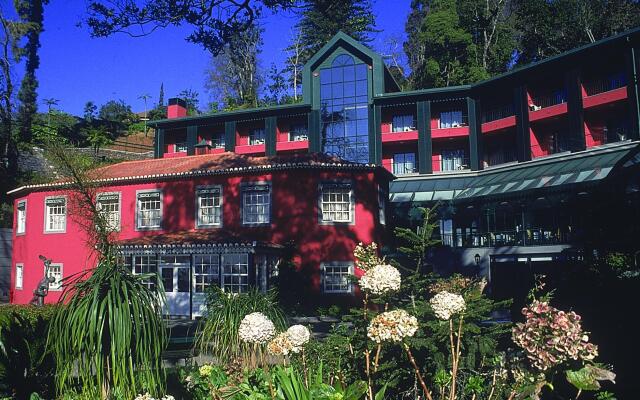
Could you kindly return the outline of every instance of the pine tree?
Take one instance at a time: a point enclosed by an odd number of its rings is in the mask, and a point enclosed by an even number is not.
[[[47,0],[24,0],[20,1],[16,1],[16,9],[21,19],[29,24],[29,30],[26,36],[27,38],[26,44],[23,50],[26,55],[25,71],[18,94],[19,103],[17,119],[20,138],[25,142],[30,142],[32,138],[31,129],[34,115],[37,110],[37,94],[38,82],[36,76],[36,70],[38,69],[40,62],[38,51],[40,47],[40,35],[43,30],[43,24],[44,12],[43,7]]]
[[[295,27],[295,31],[292,42],[287,49],[291,53],[287,62],[292,87],[299,84],[302,67],[315,53],[340,31],[363,43],[369,43],[372,39],[370,35],[375,32],[375,18],[373,14],[371,0],[303,0],[299,9],[299,20]]]
[[[159,95],[158,102],[158,108],[162,108],[164,105],[164,90],[163,83],[161,83]]]

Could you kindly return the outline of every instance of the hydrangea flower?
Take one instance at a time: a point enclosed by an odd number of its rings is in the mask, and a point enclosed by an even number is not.
[[[258,312],[254,312],[245,316],[240,324],[238,333],[241,340],[247,343],[256,344],[262,344],[266,343],[275,336],[276,330],[272,321],[262,313]]]
[[[361,241],[355,248],[353,252],[354,256],[356,259],[356,266],[363,271],[367,271],[377,265],[382,264],[382,260],[377,256],[377,243],[372,243],[365,246]]]
[[[287,332],[284,332],[279,334],[269,342],[267,346],[267,350],[270,354],[275,355],[279,355],[286,356],[292,351],[294,346]]]
[[[461,313],[466,309],[466,304],[464,299],[461,295],[450,293],[446,291],[442,291],[437,294],[430,300],[430,304],[435,313],[437,318],[443,320],[450,320],[453,315]]]
[[[377,265],[366,271],[364,275],[360,278],[360,287],[364,290],[376,295],[381,295],[390,292],[399,290],[401,283],[401,276],[399,270],[392,266],[385,264]]]
[[[525,323],[517,323],[512,332],[514,342],[525,351],[527,357],[535,368],[544,371],[570,359],[590,361],[594,359],[598,354],[597,346],[589,342],[588,334],[582,330],[580,316],[574,312],[565,312],[557,309],[544,302],[535,300],[529,307],[522,308],[522,312],[526,319]]]
[[[310,336],[310,332],[308,328],[302,325],[292,325],[286,332],[293,346],[291,350],[295,353],[299,353],[302,349],[305,344],[309,342]]]
[[[210,364],[205,364],[199,368],[199,373],[202,377],[206,377],[210,376],[213,370],[213,366],[209,365]]]
[[[149,394],[150,393],[146,393],[144,394],[138,394],[134,400],[156,400],[156,399]],[[170,395],[167,395],[157,400],[176,400],[175,399],[174,397]]]
[[[416,332],[418,328],[418,323],[416,318],[405,311],[400,309],[382,313],[373,318],[368,327],[367,332],[368,337],[377,343],[380,343],[385,341],[400,342],[407,337],[412,337]]]

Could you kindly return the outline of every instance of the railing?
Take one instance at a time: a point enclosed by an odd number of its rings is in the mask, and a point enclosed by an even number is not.
[[[531,111],[536,111],[545,108],[564,103],[566,103],[567,99],[567,95],[565,89],[559,90],[552,93],[539,96],[532,98],[532,102],[528,105]]]
[[[608,76],[604,78],[594,80],[582,83],[588,97],[590,96],[609,91],[617,89],[626,85],[627,84],[625,74],[623,73],[617,73]]]
[[[594,135],[594,138],[602,140],[603,144],[612,143],[618,142],[626,140],[630,137],[631,131],[630,127],[624,126],[612,127],[610,128],[605,126],[604,129],[600,135]]]
[[[504,150],[488,154],[488,156],[485,161],[487,162],[487,166],[493,166],[507,163],[517,161],[517,155],[515,150]]]
[[[482,123],[484,123],[493,121],[509,117],[515,115],[514,108],[513,104],[509,104],[507,105],[487,110],[482,115]]]
[[[394,123],[392,120],[391,129],[391,133],[398,133],[412,131],[416,131],[417,129],[417,121],[416,119],[412,119],[408,122],[408,124],[406,120],[401,123]]]
[[[442,119],[443,114],[447,114],[444,112],[439,115],[440,121],[439,119],[438,129],[445,129],[461,127],[468,126],[468,117],[467,115],[463,115],[459,118],[457,118],[453,121],[449,121],[446,119]]]
[[[538,228],[532,228],[522,231],[500,231],[484,233],[449,233],[440,235],[440,239],[443,245],[451,247],[492,247],[515,246],[538,246],[564,244],[570,243],[571,237],[568,232],[561,232]]]
[[[470,161],[468,157],[462,158],[452,158],[442,159],[440,162],[440,172],[448,172],[455,171],[466,170],[470,169]]]

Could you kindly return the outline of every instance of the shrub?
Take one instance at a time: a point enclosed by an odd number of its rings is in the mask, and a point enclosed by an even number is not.
[[[0,306],[0,395],[18,398],[28,398],[34,392],[38,392],[46,398],[52,398],[54,394],[54,388],[53,379],[56,371],[54,358],[46,349],[46,340],[49,323],[57,307],[49,305],[43,307],[15,305]]]

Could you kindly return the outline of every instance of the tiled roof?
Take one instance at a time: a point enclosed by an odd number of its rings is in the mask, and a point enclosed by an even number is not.
[[[265,157],[254,157],[226,152],[217,154],[201,155],[172,158],[163,158],[148,160],[127,161],[99,168],[90,172],[90,176],[94,178],[94,182],[106,184],[127,181],[149,181],[194,176],[223,175],[307,168],[320,169],[380,171],[392,179],[392,175],[381,167],[371,164],[361,164],[348,162],[339,158],[320,153],[309,153],[294,155]],[[69,185],[69,181],[64,180],[50,183],[22,186],[7,193],[12,194],[31,189],[54,188],[62,188]]]
[[[203,245],[228,246],[250,246],[254,247],[258,246],[277,247],[282,247],[280,245],[253,240],[245,234],[242,237],[234,233],[224,229],[203,229],[195,231],[185,231],[148,235],[130,239],[121,240],[115,243],[120,246],[130,247],[134,246],[137,247],[154,246],[171,247],[177,245],[181,246],[188,245],[194,246]]]

